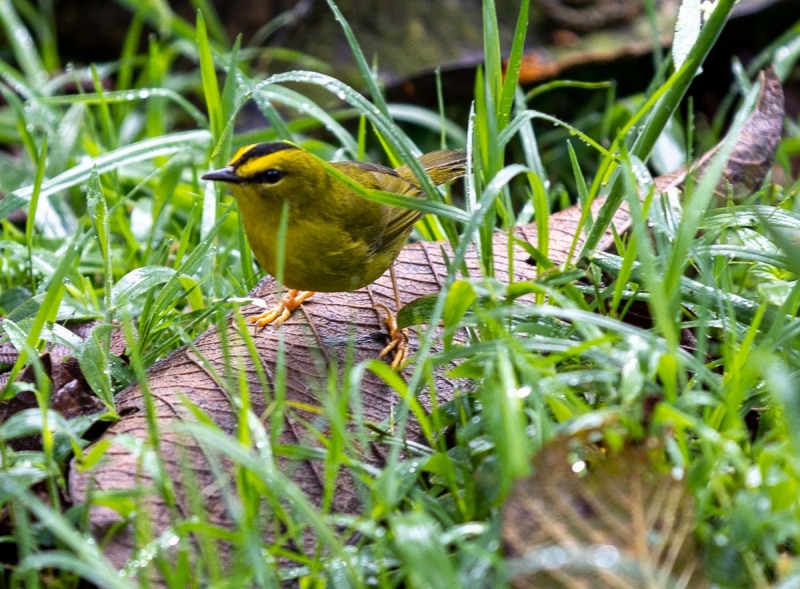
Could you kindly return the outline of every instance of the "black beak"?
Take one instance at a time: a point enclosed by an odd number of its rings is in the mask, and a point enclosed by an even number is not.
[[[212,171],[205,174],[200,177],[204,180],[208,180],[230,183],[241,183],[243,179],[235,173],[233,166],[227,166],[227,167]]]

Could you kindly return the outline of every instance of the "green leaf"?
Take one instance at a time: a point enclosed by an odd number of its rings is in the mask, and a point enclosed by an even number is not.
[[[342,13],[336,4],[333,0],[326,0],[329,6],[334,15],[336,21],[341,26],[359,70],[370,94],[377,107],[381,113],[388,117],[388,111],[383,94],[358,42],[352,29]]]
[[[502,89],[502,94],[498,104],[499,126],[502,130],[508,121],[517,89],[519,74],[521,70],[526,34],[528,27],[528,17],[530,2],[521,2],[511,50],[507,63]]]
[[[648,117],[631,150],[631,155],[643,161],[647,160],[658,138],[675,112],[689,87],[722,30],[736,0],[719,0],[708,21],[702,29],[685,62],[656,93],[650,96],[644,108],[648,109]],[[621,176],[617,174],[611,179],[611,189],[607,200],[600,212],[584,244],[582,256],[595,249],[610,223],[623,198],[625,188]],[[625,127],[637,124],[638,115]],[[622,136],[627,133],[627,129],[623,129]]]
[[[30,101],[30,104],[38,104],[46,106],[58,106],[78,104],[87,105],[97,105],[102,103],[111,104],[125,104],[150,101],[159,98],[163,98],[173,102],[192,118],[198,127],[204,128],[209,125],[209,121],[203,113],[187,99],[170,88],[153,87],[137,88],[135,91],[123,90],[105,92],[101,95],[97,93],[85,93],[73,95],[64,95],[36,98]]]
[[[700,0],[683,0],[678,11],[678,15],[672,47],[673,62],[676,69],[679,69],[686,61],[688,54],[694,46],[696,42],[702,27],[703,13]]]
[[[426,324],[436,305],[438,294],[433,294],[418,298],[403,306],[398,313],[396,318],[398,326],[401,329],[415,325]]]
[[[10,0],[0,0],[0,21],[6,34],[5,36],[6,42],[10,44],[15,57],[25,75],[27,81],[33,84],[39,91],[48,78],[48,73],[42,60],[36,48],[37,46],[26,27],[22,23]]]
[[[133,585],[118,574],[100,550],[97,543],[90,539],[83,533],[77,531],[73,524],[62,514],[48,506],[15,481],[4,487],[28,510],[37,518],[38,524],[51,532],[59,541],[61,545],[69,547],[70,555],[58,551],[53,559],[49,559],[46,554],[34,554],[26,557],[17,566],[20,573],[30,570],[50,570],[54,566],[78,572],[97,585],[111,589],[130,589]]]
[[[410,513],[392,518],[392,528],[395,538],[395,546],[409,573],[409,586],[436,589],[452,589],[461,585],[442,543],[438,527],[430,517],[422,513]]]
[[[224,127],[224,119],[222,105],[222,100],[218,84],[212,51],[202,11],[197,10],[196,37],[199,55],[199,61],[203,92],[205,99],[210,121],[210,126],[213,137],[219,141]]]
[[[167,283],[177,277],[187,290],[196,286],[196,282],[187,275],[179,275],[174,269],[161,266],[149,266],[135,269],[127,274],[114,285],[111,296],[112,305],[118,307],[148,293],[160,285]]]
[[[44,183],[39,198],[46,198],[77,185],[87,182],[92,172],[102,174],[143,161],[152,160],[162,156],[174,154],[193,148],[207,148],[211,141],[211,136],[206,130],[181,132],[144,140],[112,151],[75,166]],[[0,200],[0,220],[6,217],[13,211],[26,205],[30,200],[35,187],[29,186],[14,191]]]

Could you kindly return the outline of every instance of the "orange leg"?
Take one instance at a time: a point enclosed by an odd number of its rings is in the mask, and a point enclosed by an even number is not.
[[[388,345],[383,348],[379,355],[380,359],[386,357],[390,352],[394,351],[394,356],[391,365],[392,369],[397,370],[409,356],[409,343],[407,331],[398,329],[396,318],[394,314],[385,305],[379,304],[374,307],[383,310],[386,314],[386,325],[389,332],[390,341]]]
[[[281,298],[280,302],[270,309],[258,315],[249,317],[248,321],[256,324],[257,328],[261,328],[271,323],[278,327],[289,318],[290,314],[305,301],[315,294],[313,291],[302,291],[295,289],[289,289]]]

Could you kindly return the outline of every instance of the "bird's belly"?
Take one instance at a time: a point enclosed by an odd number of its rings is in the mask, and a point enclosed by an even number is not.
[[[405,243],[405,239],[399,239],[397,243],[385,244],[377,251],[364,241],[353,239],[346,231],[330,229],[321,232],[318,227],[298,223],[290,225],[286,237],[282,281],[285,286],[293,289],[323,292],[343,292],[356,290],[373,282],[388,269]],[[260,265],[270,274],[277,277],[278,266],[277,262],[278,252],[277,236],[273,233],[262,233],[249,232],[248,236],[251,247]]]
[[[357,248],[348,248],[348,251],[316,250],[308,249],[302,252],[295,252],[288,254],[284,272],[284,283],[291,288],[323,292],[342,292],[356,290],[376,280],[388,267],[383,267],[367,254],[352,251]]]

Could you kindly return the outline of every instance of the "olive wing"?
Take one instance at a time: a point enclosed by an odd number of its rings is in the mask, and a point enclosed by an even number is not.
[[[422,214],[415,210],[399,207],[379,205],[381,222],[377,223],[368,217],[359,215],[351,220],[354,225],[361,225],[360,221],[373,225],[366,231],[372,234],[371,244],[374,250],[378,250],[385,244],[393,243],[400,239],[404,242],[414,223],[421,218]],[[359,162],[339,162],[334,165],[364,186],[371,189],[409,196],[417,196],[421,194],[419,189],[414,183],[398,174],[395,170],[378,164]],[[359,208],[363,211],[367,210],[368,205]]]

